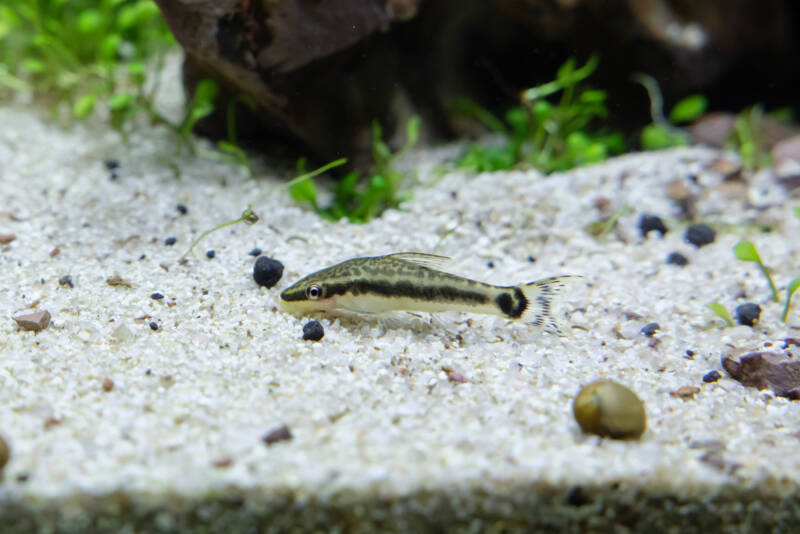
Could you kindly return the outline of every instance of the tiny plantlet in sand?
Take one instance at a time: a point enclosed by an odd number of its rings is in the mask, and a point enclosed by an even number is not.
[[[725,307],[717,302],[712,302],[705,305],[708,309],[726,322],[727,326],[732,327],[734,326],[734,321]]]
[[[756,263],[759,267],[767,281],[772,292],[774,302],[780,302],[778,291],[767,268],[762,261],[755,246],[750,241],[740,241],[734,248],[734,253],[739,260]]]
[[[786,298],[786,302],[782,316],[782,321],[785,322],[787,321],[793,294],[800,288],[800,278],[797,278],[790,283],[787,289]]]
[[[255,224],[259,219],[258,215],[252,210],[252,206],[248,205],[239,218],[231,221],[225,222],[210,229],[203,233],[195,240],[181,257],[181,261],[185,260],[185,259],[194,247],[205,237],[211,233],[228,226],[231,226],[243,222],[249,225]]]

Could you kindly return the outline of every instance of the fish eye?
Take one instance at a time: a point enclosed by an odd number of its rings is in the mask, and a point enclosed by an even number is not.
[[[310,299],[315,300],[319,299],[322,295],[322,289],[317,285],[311,285],[306,289],[306,294]]]

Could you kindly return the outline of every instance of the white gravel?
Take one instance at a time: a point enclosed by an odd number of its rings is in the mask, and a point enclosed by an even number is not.
[[[781,290],[800,273],[800,221],[790,213],[795,204],[766,171],[747,186],[726,183],[710,166],[720,153],[697,148],[625,156],[599,165],[545,177],[533,171],[470,176],[454,171],[439,179],[433,165],[453,148],[412,154],[420,183],[411,202],[366,225],[331,224],[295,205],[279,186],[288,176],[262,171],[252,180],[221,164],[185,156],[177,159],[179,178],[168,167],[175,143],[161,128],[139,127],[127,142],[98,122],[61,129],[20,108],[0,107],[0,233],[16,233],[16,240],[0,247],[0,432],[13,451],[0,488],[0,503],[43,506],[79,495],[102,498],[119,492],[162,503],[239,491],[255,504],[285,494],[296,504],[353,497],[392,499],[420,493],[501,495],[514,486],[552,489],[614,487],[647,494],[673,494],[701,500],[732,488],[780,496],[798,491],[800,403],[742,386],[720,370],[722,352],[800,335],[800,303],[784,324],[757,267],[734,260],[732,246],[744,237],[754,240]],[[277,311],[279,292],[299,277],[343,259],[401,251],[435,252],[453,257],[449,271],[493,283],[517,283],[557,274],[581,274],[587,282],[567,302],[573,335],[560,339],[496,318],[453,314],[439,322],[406,316],[385,323],[371,319],[320,317],[326,335],[319,344],[301,340],[304,320]],[[630,386],[646,404],[648,428],[640,441],[620,442],[582,435],[571,414],[571,400],[580,387],[601,376]],[[665,196],[665,184],[676,178],[700,193],[699,218],[717,227],[717,241],[699,250],[685,242],[676,204]],[[727,328],[704,305],[715,299],[730,308],[749,300],[764,308],[759,326]],[[189,243],[204,230],[238,216],[250,202],[262,219],[254,226],[237,225],[206,237],[185,266],[177,262]],[[254,246],[286,265],[282,280],[270,291],[252,281]],[[602,216],[594,202],[609,198],[608,214],[628,204],[634,212],[621,218],[618,230],[598,241],[582,229]],[[38,334],[20,330],[11,317],[45,308],[52,314],[52,326]],[[663,216],[671,231],[642,239],[636,225],[642,212]],[[294,438],[266,446],[261,437],[283,423]],[[637,331],[651,320],[660,323],[655,346]],[[684,269],[664,263],[670,251],[683,252],[691,262]],[[699,386],[695,399],[683,400],[669,394],[682,386]],[[746,222],[756,219],[776,224],[775,232],[760,233]],[[102,160],[117,158],[119,179],[111,181]],[[469,383],[449,382],[444,367],[463,374]],[[131,283],[131,289],[105,283],[115,273]],[[719,369],[723,379],[704,385],[702,375]],[[58,284],[63,275],[71,275],[75,288]],[[79,514],[81,503],[57,513]],[[103,380],[113,379],[113,391],[103,391]],[[178,202],[188,206],[188,215],[177,213]],[[165,246],[167,236],[177,236],[177,245]]]

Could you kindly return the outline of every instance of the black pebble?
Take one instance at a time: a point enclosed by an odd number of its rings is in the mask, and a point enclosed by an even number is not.
[[[116,180],[119,176],[117,173],[112,171],[110,174],[109,179],[112,181]]]
[[[527,261],[531,263],[535,263],[537,261],[536,258],[530,255],[527,257]]]
[[[255,282],[260,286],[271,288],[279,281],[282,275],[284,267],[280,261],[264,256],[257,259],[254,265],[253,276]]]
[[[215,256],[215,252],[213,249],[209,249],[211,250],[206,251],[206,257],[209,259],[213,259]]]
[[[74,284],[72,279],[70,275],[65,275],[61,277],[60,277],[58,281],[60,285],[65,286],[72,288],[74,287]]]
[[[643,237],[647,237],[648,233],[652,231],[657,231],[663,236],[668,231],[661,218],[657,216],[648,214],[642,214],[639,220],[639,228]]]
[[[157,322],[153,321],[149,323],[151,330],[156,331],[159,329],[159,326]]]
[[[716,370],[712,370],[703,376],[702,381],[705,383],[712,383],[717,381],[721,378],[721,374]]]
[[[160,300],[164,298],[164,295],[158,292],[155,292],[151,294],[150,297],[155,300]]]
[[[487,267],[491,269],[492,267],[493,269],[495,265],[494,264],[492,261],[488,261],[490,262],[487,262]]]
[[[260,248],[253,248],[248,254],[252,256],[257,257],[260,255],[261,255],[262,251]]]
[[[716,233],[712,228],[707,225],[701,224],[693,225],[688,227],[685,233],[685,237],[686,241],[694,245],[698,248],[711,243],[714,242]]]
[[[666,263],[683,267],[688,264],[688,260],[683,254],[676,252],[672,252],[667,256]]]
[[[660,328],[659,324],[655,322],[652,322],[647,324],[640,330],[640,334],[648,337],[652,337]]]
[[[182,215],[186,215],[188,213],[188,209],[185,205],[181,204],[177,204],[176,207],[177,211]]]
[[[321,340],[324,336],[324,328],[317,320],[311,320],[303,326],[303,339],[306,340],[317,341]]]
[[[119,168],[119,162],[116,160],[112,159],[108,159],[104,161],[104,164],[107,170],[113,170]]]
[[[745,303],[736,307],[735,312],[739,323],[743,325],[752,326],[760,319],[761,308],[757,304],[751,303]]]
[[[164,242],[166,244],[164,245],[170,246],[174,245],[177,241],[177,238],[175,237],[167,237]]]
[[[685,352],[687,358],[692,358],[695,356],[696,352],[690,349],[687,349]]]

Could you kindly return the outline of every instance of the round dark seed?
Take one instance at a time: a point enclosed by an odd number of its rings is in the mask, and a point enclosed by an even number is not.
[[[676,252],[672,252],[667,256],[666,263],[683,267],[688,264],[688,260],[683,254]]]
[[[648,337],[652,337],[660,328],[659,324],[655,322],[652,322],[647,324],[640,330],[640,334]]]
[[[717,381],[721,378],[721,374],[716,370],[712,370],[703,376],[702,381],[705,383],[712,383]]]
[[[302,338],[305,340],[318,341],[322,339],[324,335],[324,328],[317,320],[311,320],[303,326],[303,334]]]
[[[209,259],[213,259],[215,256],[215,252],[213,249],[209,249],[211,250],[206,251],[206,257]]]
[[[159,326],[157,322],[153,321],[149,323],[151,330],[156,331],[159,329]]]
[[[657,231],[663,236],[668,231],[661,218],[657,216],[648,214],[642,214],[639,220],[639,229],[643,237],[647,237],[648,233],[652,231]]]
[[[170,236],[172,237],[167,237],[164,242],[166,244],[164,245],[170,246],[174,245],[177,241],[177,239],[178,238]]]
[[[262,251],[260,248],[253,248],[248,254],[252,256],[257,257],[261,255]]]
[[[694,245],[698,248],[714,242],[716,233],[710,226],[702,224],[695,225],[692,225],[688,227],[685,233],[685,237],[686,241]]]
[[[104,161],[104,164],[107,170],[113,170],[118,168],[120,163],[116,160],[112,159],[108,159]]]
[[[761,311],[760,306],[754,303],[746,303],[736,307],[735,311],[738,322],[743,325],[752,326],[759,320]]]
[[[284,267],[280,261],[264,256],[257,259],[254,265],[253,276],[255,282],[260,286],[271,288],[279,281],[282,275]]]
[[[184,205],[179,203],[176,206],[177,211],[182,215],[186,215],[188,212],[188,208]]]
[[[164,298],[164,295],[158,292],[155,292],[151,294],[150,297],[155,300],[160,300]]]

